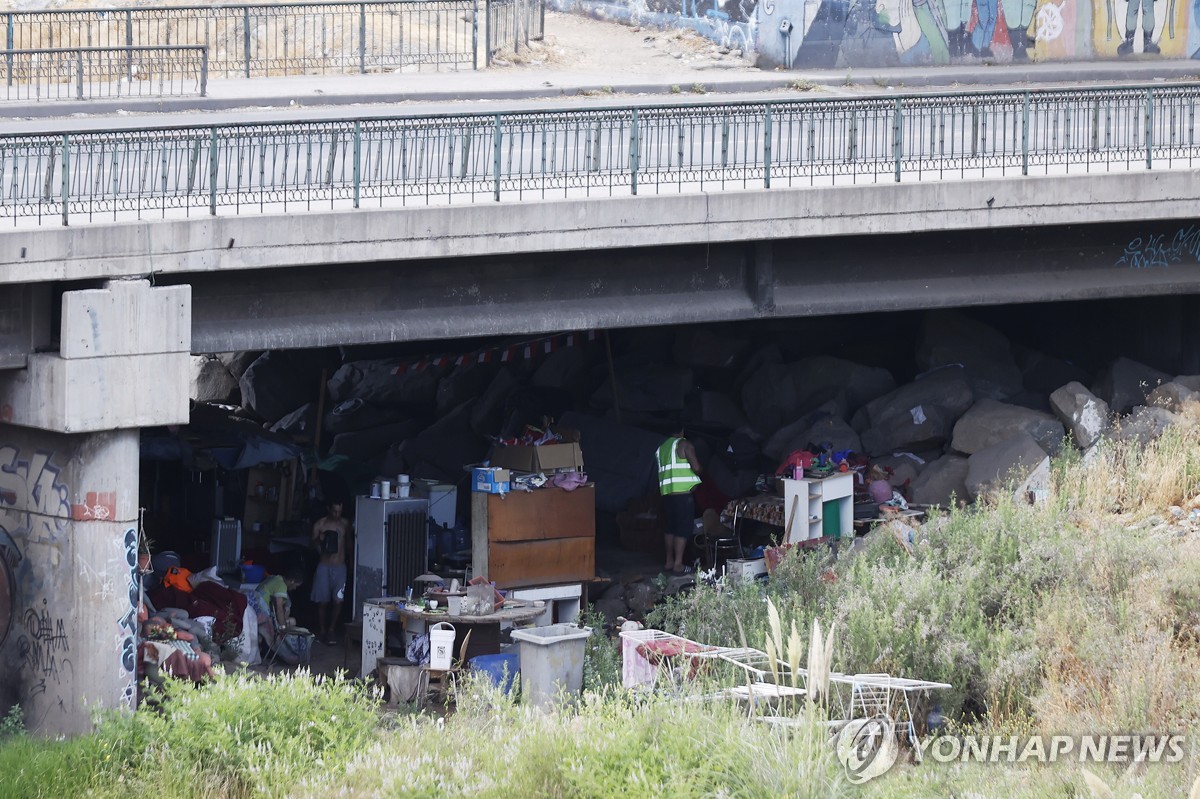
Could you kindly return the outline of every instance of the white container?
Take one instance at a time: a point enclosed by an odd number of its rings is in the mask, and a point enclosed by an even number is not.
[[[544,709],[556,707],[560,700],[573,701],[581,691],[586,641],[593,629],[569,624],[555,624],[529,629],[512,631],[511,638],[520,642],[521,686],[523,701]]]
[[[383,480],[380,484],[380,494],[383,499],[391,499],[391,482],[387,480]]]
[[[448,605],[448,613],[452,616],[459,616],[461,613],[461,609],[463,597],[460,595],[451,595],[447,597]]]
[[[409,475],[401,474],[397,476],[396,486],[397,492],[397,498],[408,498],[410,495],[410,489],[411,487]]]
[[[453,656],[453,648],[455,636],[455,628],[447,622],[441,622],[431,626],[429,630],[430,642],[430,669],[445,671],[451,668]]]

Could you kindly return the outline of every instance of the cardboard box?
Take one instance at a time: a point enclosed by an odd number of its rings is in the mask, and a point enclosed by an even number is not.
[[[732,583],[748,583],[767,575],[767,569],[765,557],[756,559],[728,559],[726,565],[727,574]]]
[[[472,471],[472,491],[480,493],[501,494],[508,493],[511,488],[511,474],[508,469],[495,467],[487,468],[475,467]]]
[[[502,467],[513,471],[550,473],[558,471],[571,470],[579,471],[583,469],[582,451],[578,442],[580,435],[578,431],[569,429],[559,429],[563,442],[538,446],[512,446],[495,448],[490,461],[492,465]]]

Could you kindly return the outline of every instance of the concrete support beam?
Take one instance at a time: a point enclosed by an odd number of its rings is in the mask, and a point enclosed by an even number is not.
[[[51,288],[49,284],[33,284],[14,287],[0,291],[0,369],[15,368],[24,368],[30,353],[50,342],[50,304]]]
[[[134,695],[136,659],[135,632],[138,481],[138,430],[70,436],[0,425],[0,675],[0,711],[19,703],[28,726],[37,733],[54,736],[77,734],[90,729],[90,715],[94,709],[131,707]]]
[[[763,241],[754,243],[752,254],[748,260],[746,277],[747,291],[758,313],[769,314],[775,310],[774,241]]]
[[[743,191],[465,204],[232,216],[224,216],[0,231],[0,283],[11,283],[284,268],[313,265],[356,263],[782,239],[1107,223],[1115,221],[1194,219],[1196,170],[1057,175]]]
[[[31,354],[26,370],[0,373],[0,420],[13,424],[66,433],[77,433],[187,423],[189,416],[189,393],[191,329],[191,290],[187,285],[153,289],[147,281],[112,281],[103,289],[64,293],[62,303],[61,352]]]

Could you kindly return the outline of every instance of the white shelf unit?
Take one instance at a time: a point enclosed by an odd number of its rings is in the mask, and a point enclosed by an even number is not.
[[[784,479],[784,524],[791,522],[790,528],[784,527],[784,543],[800,543],[824,537],[826,517],[836,516],[838,537],[851,537],[853,526],[853,495],[855,475],[851,472],[833,474],[825,478]]]

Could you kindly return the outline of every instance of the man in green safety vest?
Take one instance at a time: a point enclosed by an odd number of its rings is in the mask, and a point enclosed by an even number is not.
[[[688,539],[694,534],[695,510],[692,493],[701,482],[699,475],[702,471],[694,446],[685,438],[682,428],[678,434],[667,439],[657,450],[658,481],[664,509],[666,522],[664,533],[666,556],[664,568],[678,574],[690,571],[682,562]]]

